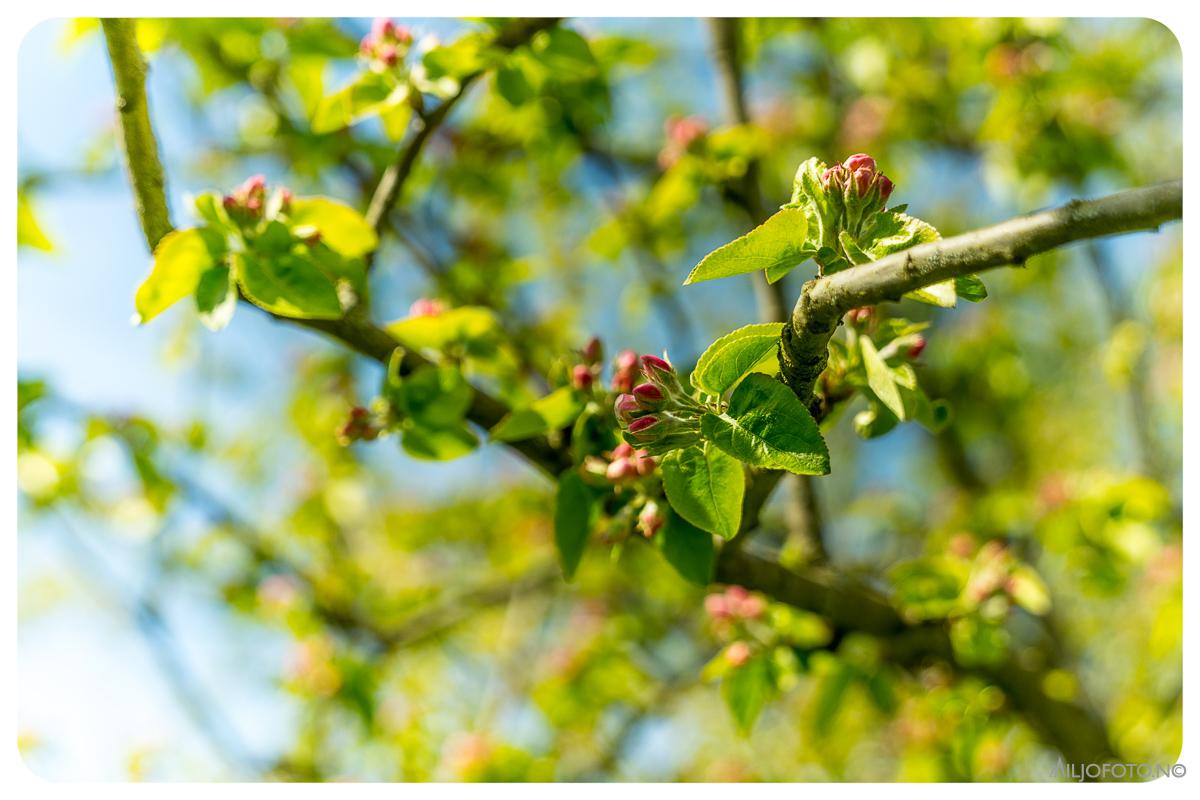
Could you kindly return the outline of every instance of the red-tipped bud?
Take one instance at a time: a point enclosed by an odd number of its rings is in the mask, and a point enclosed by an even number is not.
[[[619,370],[633,369],[638,364],[638,356],[636,352],[632,350],[623,350],[618,356],[616,360],[616,368]]]
[[[603,359],[603,346],[601,340],[597,337],[592,336],[580,351],[584,362],[590,365],[594,365],[600,363]]]
[[[666,517],[659,507],[657,503],[653,501],[648,501],[644,506],[638,517],[638,527],[643,536],[647,538],[651,538],[665,525]]]
[[[664,400],[664,396],[659,387],[651,383],[643,383],[634,387],[632,393],[642,408],[653,410],[660,406]]]
[[[764,612],[766,607],[764,602],[758,595],[751,595],[739,603],[738,612],[742,617],[749,619],[755,619],[761,616]]]
[[[398,60],[398,54],[394,45],[390,44],[384,44],[377,47],[376,56],[379,61],[388,66],[394,66]]]
[[[637,353],[631,350],[624,350],[617,356],[613,378],[612,387],[615,391],[627,393],[631,391],[635,380],[635,372],[638,362]]]
[[[431,298],[418,298],[410,307],[410,316],[414,317],[437,316],[445,311],[445,305],[439,300]]]
[[[860,153],[849,156],[843,163],[843,166],[851,172],[857,172],[860,168],[864,168],[873,173],[876,171],[876,161],[870,156],[864,153]]]
[[[725,652],[725,658],[728,663],[735,667],[740,667],[749,661],[752,655],[750,645],[744,641],[739,640],[729,645]]]
[[[574,365],[572,372],[572,384],[576,389],[583,390],[590,388],[594,381],[594,375],[590,367],[584,364]]]
[[[907,349],[907,357],[911,360],[915,360],[919,357],[926,347],[927,341],[923,336],[918,335],[914,343]]]
[[[874,308],[870,306],[864,306],[849,310],[847,314],[848,321],[860,324],[869,320],[874,315]]]
[[[615,460],[618,459],[624,459],[632,457],[635,453],[634,448],[629,444],[625,442],[622,442],[616,446],[611,453],[611,458]]]
[[[638,450],[632,458],[636,466],[639,476],[645,476],[653,473],[657,466],[657,461],[644,450]]]
[[[381,41],[393,37],[396,31],[396,25],[391,19],[385,18],[375,18],[372,23],[370,36],[377,41]]]
[[[257,174],[247,179],[239,189],[248,196],[265,191],[266,183],[265,175]]]
[[[674,370],[670,363],[659,357],[647,354],[641,357],[641,362],[643,371],[648,377],[652,378],[656,377],[658,373],[672,373]]]
[[[879,175],[879,181],[880,197],[882,201],[886,202],[894,190],[894,184],[886,175]]]
[[[861,168],[853,171],[853,179],[855,187],[859,195],[864,195],[869,191],[871,183],[875,175],[871,169]]]
[[[238,205],[238,201],[232,195],[225,195],[222,199],[222,206],[227,212],[235,210]]]
[[[725,595],[732,608],[736,608],[749,596],[749,592],[743,587],[739,585],[731,585],[725,590]]]
[[[660,424],[660,420],[656,417],[652,416],[646,416],[632,421],[628,428],[629,432],[637,438],[644,439],[653,438],[654,432],[654,428]]]
[[[723,594],[715,594],[706,595],[704,602],[705,609],[709,616],[715,619],[728,619],[731,615],[726,600]]]
[[[615,483],[620,482],[628,478],[633,477],[636,473],[636,468],[628,458],[618,458],[609,464],[606,471],[606,479]]]

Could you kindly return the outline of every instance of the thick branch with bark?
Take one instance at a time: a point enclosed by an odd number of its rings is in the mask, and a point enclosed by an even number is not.
[[[803,401],[809,402],[814,384],[828,362],[828,344],[843,315],[852,308],[899,300],[904,293],[952,278],[1007,265],[1023,265],[1030,257],[1075,241],[1135,231],[1152,230],[1182,216],[1182,181],[1175,181],[1151,187],[1125,191],[1094,200],[1074,200],[1058,208],[1023,216],[969,233],[921,245],[860,266],[807,282],[793,310],[790,325],[785,327],[780,354],[781,371],[786,381]]]

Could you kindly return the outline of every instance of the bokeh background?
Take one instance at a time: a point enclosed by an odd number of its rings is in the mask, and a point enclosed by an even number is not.
[[[19,584],[20,746],[29,766],[50,779],[671,779],[746,780],[1045,779],[1057,756],[983,683],[936,666],[879,672],[885,691],[838,678],[863,650],[852,641],[818,652],[747,738],[737,736],[716,688],[697,674],[716,645],[700,607],[704,592],[681,582],[649,548],[591,547],[574,585],[553,576],[548,484],[515,456],[494,445],[452,462],[413,461],[390,439],[342,448],[332,434],[351,406],[373,398],[381,371],[322,339],[244,306],[226,331],[212,335],[183,307],[142,328],[131,325],[133,291],[149,266],[115,143],[110,69],[95,21],[47,21],[28,33],[19,54]],[[549,82],[537,100],[514,108],[488,80],[475,87],[427,150],[373,274],[374,314],[395,320],[419,297],[496,307],[520,364],[553,377],[587,337],[688,363],[717,335],[757,318],[748,280],[677,287],[696,260],[749,226],[707,178],[678,170],[663,124],[690,115],[721,150],[715,169],[736,171],[757,158],[769,203],[786,202],[797,163],[869,151],[898,185],[895,198],[948,235],[1068,199],[1166,180],[1181,173],[1181,55],[1173,34],[1151,20],[745,20],[742,25],[751,126],[728,127],[705,20],[579,20],[566,22],[591,44],[585,74]],[[954,424],[937,437],[911,424],[864,443],[844,416],[828,432],[835,474],[816,482],[832,563],[857,574],[882,575],[899,560],[1001,538],[1036,566],[1048,585],[1070,671],[1056,676],[1064,693],[1087,691],[1105,717],[1114,744],[1129,760],[1174,761],[1181,744],[1181,244],[1176,226],[1042,255],[1022,269],[986,274],[990,300],[949,311],[905,309],[933,323],[920,374],[930,393],[952,403]],[[319,136],[307,125],[313,101],[358,70],[354,54],[370,20],[180,20],[143,22],[151,103],[177,225],[189,220],[188,194],[230,187],[255,171],[302,194],[326,193],[361,207],[395,147],[377,121]],[[784,558],[803,559],[790,538],[787,485],[768,509],[766,535]],[[478,22],[406,19],[423,47],[453,40]],[[789,297],[809,272],[788,276]]]

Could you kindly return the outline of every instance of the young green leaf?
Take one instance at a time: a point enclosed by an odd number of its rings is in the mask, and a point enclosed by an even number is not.
[[[564,576],[568,580],[572,579],[582,557],[592,525],[595,499],[593,493],[576,470],[572,469],[563,473],[559,478],[556,494],[554,518],[555,542]]]
[[[823,475],[829,473],[829,457],[827,447],[816,423],[809,412],[790,389],[780,382],[760,373],[752,373],[743,380],[731,397],[727,411],[720,415],[709,413],[701,417],[701,430],[704,437],[737,459],[754,466],[782,469],[798,474]]]
[[[234,262],[236,279],[248,299],[272,313],[287,317],[305,319],[336,319],[341,317],[343,312],[335,287],[317,266],[302,256],[290,253],[269,258],[246,252],[235,255]]]
[[[703,586],[711,583],[715,562],[712,535],[693,525],[680,515],[673,512],[669,514],[666,524],[656,539],[665,559],[685,580]]]
[[[578,392],[570,387],[562,387],[535,401],[525,408],[515,410],[503,418],[490,432],[490,438],[494,441],[508,442],[526,439],[548,432],[560,430],[572,424],[583,409],[584,403]]]
[[[374,250],[378,244],[378,238],[374,230],[363,216],[346,204],[330,198],[317,196],[293,199],[289,216],[293,229],[302,226],[314,226],[320,233],[322,242],[342,255],[349,257],[361,256]]]
[[[722,682],[722,692],[739,732],[744,736],[749,734],[766,703],[775,688],[769,661],[765,655],[758,655],[730,672]]]
[[[745,485],[744,469],[741,462],[710,443],[701,444],[673,451],[662,460],[660,465],[665,493],[672,508],[678,515],[701,530],[730,539],[737,534],[740,526]]]
[[[432,428],[448,428],[457,426],[461,423],[472,401],[474,391],[460,370],[454,367],[429,365],[418,368],[403,380],[395,393],[402,412],[420,426]]]
[[[311,124],[314,133],[323,134],[343,129],[377,112],[387,105],[405,101],[407,96],[407,85],[397,86],[384,74],[366,70],[353,81],[317,103]],[[393,92],[400,95],[397,101],[393,101]]]
[[[205,237],[198,228],[174,231],[164,236],[155,249],[152,271],[138,288],[134,299],[138,324],[144,324],[181,299],[194,293],[200,281],[201,275],[214,264],[214,258]]]
[[[711,395],[722,395],[738,384],[746,375],[757,370],[776,355],[782,329],[782,323],[765,323],[744,326],[714,341],[700,357],[691,375],[691,383],[701,391]]]
[[[222,330],[230,321],[235,310],[238,298],[236,287],[231,269],[224,265],[219,264],[211,267],[201,274],[194,296],[201,323],[211,330],[216,331]]]
[[[785,208],[776,213],[761,225],[743,236],[710,253],[693,268],[684,283],[689,284],[762,270],[769,270],[798,265],[811,255],[805,245],[808,224],[805,212],[797,208]]]
[[[870,337],[864,335],[859,338],[860,350],[869,386],[882,403],[901,421],[909,418],[892,370],[881,356]]]
[[[981,279],[977,275],[971,274],[955,277],[955,289],[957,296],[972,302],[980,302],[988,297],[988,293],[986,287]]]
[[[479,446],[479,438],[463,423],[442,428],[434,428],[415,424],[405,428],[402,434],[401,445],[405,452],[416,459],[441,461],[454,459],[469,453]]]
[[[390,323],[387,327],[388,332],[407,347],[413,350],[424,350],[441,352],[455,346],[471,347],[475,343],[497,337],[500,331],[499,323],[493,311],[487,308],[476,306],[463,306],[446,310],[437,314],[413,316]]]
[[[861,232],[859,241],[865,251],[874,261],[888,255],[905,250],[919,244],[935,241],[942,237],[935,228],[924,221],[893,210],[886,210],[875,214]],[[948,308],[956,306],[955,279],[949,279],[908,293],[904,296],[934,305]]]

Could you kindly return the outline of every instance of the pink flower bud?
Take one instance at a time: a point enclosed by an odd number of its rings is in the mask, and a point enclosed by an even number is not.
[[[227,212],[235,210],[238,206],[238,201],[232,195],[225,195],[222,199],[222,206]]]
[[[445,311],[445,306],[440,300],[429,298],[418,298],[410,307],[410,316],[415,317],[436,316]]]
[[[821,179],[823,187],[827,189],[831,188],[840,189],[844,186],[845,182],[846,170],[842,165],[838,164],[829,168],[822,174]]]
[[[373,20],[370,35],[376,41],[381,41],[393,37],[396,31],[396,25],[391,19],[385,18],[377,18]]]
[[[849,156],[842,164],[849,172],[856,172],[861,168],[865,168],[868,172],[873,173],[876,171],[876,161],[870,156],[864,153],[860,153]]]
[[[739,640],[729,645],[725,652],[725,657],[728,663],[735,667],[740,667],[749,661],[752,655],[750,646],[744,641]]]
[[[864,195],[869,191],[871,183],[876,174],[871,169],[861,168],[853,171],[853,178],[855,187],[859,196]]]
[[[617,399],[614,406],[614,412],[619,422],[626,424],[632,419],[632,415],[641,409],[637,399],[632,394],[620,394]]]
[[[749,592],[743,587],[739,585],[731,585],[726,588],[725,595],[732,609],[738,608],[743,601],[749,596]]]
[[[659,387],[651,383],[643,383],[634,387],[632,393],[638,402],[640,407],[649,410],[653,410],[660,407],[665,397]]]
[[[709,616],[715,619],[726,619],[731,616],[724,595],[715,593],[706,596],[704,602],[705,609]]]
[[[294,196],[290,189],[282,188],[280,191],[280,207],[285,213],[289,211],[294,200]]]
[[[632,350],[624,350],[617,356],[616,365],[617,369],[622,370],[632,369],[638,364],[638,356],[636,352]]]
[[[594,376],[591,368],[586,365],[580,364],[574,366],[572,370],[572,384],[576,389],[583,390],[588,389],[593,384]]]
[[[608,466],[606,472],[606,479],[611,482],[615,483],[620,482],[632,476],[636,473],[636,467],[633,466],[628,458],[620,458],[611,462]]]
[[[266,183],[265,175],[257,174],[247,179],[240,188],[247,196],[265,191]]]
[[[611,459],[624,459],[632,457],[635,453],[634,448],[629,444],[625,442],[621,442],[614,449],[611,454]]]
[[[376,51],[376,56],[380,62],[388,66],[394,66],[398,60],[398,54],[394,45],[390,44],[382,44]]]
[[[655,378],[660,373],[673,373],[673,367],[665,360],[656,356],[647,354],[641,357],[642,368],[644,373],[651,379]]]
[[[886,202],[894,190],[894,184],[887,176],[880,174],[879,179],[880,197],[882,201]]]
[[[644,450],[638,450],[632,459],[636,465],[639,476],[645,476],[653,473],[657,466],[656,459],[652,457]]]
[[[927,341],[924,337],[918,335],[915,342],[908,348],[907,353],[908,359],[915,360],[919,357],[926,347]]]
[[[758,595],[750,595],[739,604],[738,613],[743,617],[749,619],[755,619],[761,616],[765,610],[765,603]]]
[[[863,323],[870,319],[874,312],[874,308],[870,306],[864,306],[849,310],[847,313],[848,320],[853,323]]]
[[[394,29],[394,38],[399,44],[406,45],[411,44],[413,37],[411,30],[407,26],[401,25],[396,25]]]
[[[646,416],[633,420],[630,424],[628,428],[629,433],[641,440],[650,440],[654,438],[656,431],[653,429],[660,424],[660,420],[654,416]]]
[[[581,351],[581,354],[585,362],[590,365],[598,364],[603,358],[603,346],[601,340],[594,336],[590,338]]]
[[[643,508],[638,517],[638,527],[643,536],[647,538],[653,537],[665,524],[666,518],[655,501],[648,501]]]

